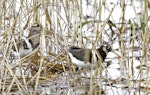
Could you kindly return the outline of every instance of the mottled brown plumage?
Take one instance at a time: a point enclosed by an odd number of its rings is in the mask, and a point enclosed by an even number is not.
[[[28,37],[29,41],[32,45],[33,49],[37,48],[39,46],[40,40],[40,34],[42,29],[42,25],[37,23],[33,24],[29,29],[29,36]]]
[[[34,49],[38,48],[38,47],[40,43],[40,34],[42,29],[42,25],[37,23],[33,24],[29,29],[29,35],[30,36],[26,37],[23,36],[21,40],[17,41],[16,40],[17,46],[17,47],[20,57],[21,58],[31,53]],[[16,47],[15,49],[14,45],[12,49],[15,51],[16,51]]]

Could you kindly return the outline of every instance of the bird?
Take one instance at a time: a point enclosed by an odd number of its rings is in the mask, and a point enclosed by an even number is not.
[[[37,23],[34,23],[29,29],[29,36],[28,37],[29,41],[32,45],[33,49],[37,48],[39,46],[40,42],[40,34],[43,28],[41,24]]]
[[[72,63],[76,65],[78,66],[76,67],[79,67],[89,69],[93,66],[93,68],[97,68],[96,67],[98,63],[98,60],[101,59],[101,60],[99,61],[104,62],[105,59],[108,53],[112,51],[112,49],[110,45],[106,42],[103,42],[103,43],[100,47],[95,50],[83,48],[78,47],[74,46],[71,46],[68,51],[68,54],[70,58]],[[100,59],[99,57],[100,55]]]
[[[27,37],[26,37],[22,35],[22,38],[16,42],[17,44],[17,49],[13,46],[13,51],[17,52],[15,51],[18,50],[18,51],[20,58],[22,58],[26,56],[32,52],[36,49],[38,49],[40,42],[40,33],[42,29],[42,25],[38,23],[35,23],[30,27],[28,32],[29,32]]]

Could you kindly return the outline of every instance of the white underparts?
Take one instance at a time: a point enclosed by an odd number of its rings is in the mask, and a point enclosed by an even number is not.
[[[24,47],[22,45],[19,49],[19,53],[20,57],[21,58],[31,53],[33,49],[31,44],[28,39],[24,38],[24,40],[27,45],[28,49],[24,49]]]

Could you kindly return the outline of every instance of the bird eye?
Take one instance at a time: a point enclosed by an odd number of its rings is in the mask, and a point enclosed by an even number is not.
[[[39,24],[37,24],[37,27],[39,27]]]
[[[106,45],[106,49],[109,49],[111,47],[107,46]]]

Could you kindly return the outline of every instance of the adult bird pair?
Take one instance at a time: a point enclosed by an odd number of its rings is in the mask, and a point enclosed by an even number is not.
[[[99,60],[100,58],[102,63],[105,59],[108,53],[109,52],[113,49],[111,47],[107,42],[103,42],[101,46],[98,49],[94,50],[82,48],[73,46],[69,48],[68,53],[72,63],[78,66],[79,67],[87,68],[91,68],[91,66],[96,67],[98,62],[98,58]],[[29,29],[29,35],[28,37],[23,39],[23,41],[18,44],[17,47],[20,57],[21,58],[29,54],[37,48],[39,47],[40,41],[40,33],[42,29],[42,25],[37,23],[33,24]]]

